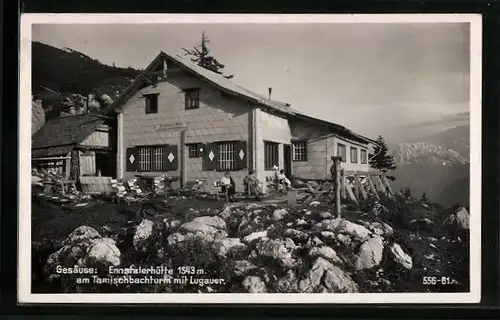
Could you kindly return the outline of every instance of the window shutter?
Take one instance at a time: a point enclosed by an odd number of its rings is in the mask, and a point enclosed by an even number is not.
[[[137,168],[139,160],[138,152],[137,148],[133,147],[126,149],[126,157],[125,162],[126,160],[126,171],[130,172],[137,171]]]
[[[164,171],[176,171],[178,168],[178,146],[176,145],[164,145],[163,148],[163,167]]]
[[[203,157],[207,154],[206,149],[207,148],[206,144],[202,143],[198,143],[197,145],[198,151],[198,155],[201,157]]]
[[[217,170],[218,160],[217,144],[215,143],[209,143],[205,145],[205,151],[203,155],[203,160],[202,169],[205,171],[213,170]]]
[[[170,170],[175,171],[178,169],[178,162],[179,158],[178,151],[178,146],[176,145],[170,145],[169,147],[170,151],[168,155],[167,156],[169,162],[170,168]]]
[[[246,141],[237,141],[235,145],[235,160],[236,168],[237,170],[246,169],[247,167],[247,146]]]
[[[169,171],[170,169],[170,167],[169,162],[167,158],[169,153],[169,145],[167,144],[162,146],[162,167],[163,171]]]

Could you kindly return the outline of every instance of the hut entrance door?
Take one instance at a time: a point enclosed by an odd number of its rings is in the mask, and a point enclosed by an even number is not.
[[[284,167],[285,175],[288,177],[290,177],[292,173],[291,167],[292,163],[291,159],[292,155],[291,153],[291,149],[290,145],[286,145],[285,143],[284,148],[284,153],[283,151],[284,159]]]

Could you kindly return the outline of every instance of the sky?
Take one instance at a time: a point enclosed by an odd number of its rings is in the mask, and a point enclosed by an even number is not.
[[[151,24],[147,25],[75,24],[46,24],[33,26],[32,39],[59,48],[68,47],[81,52],[104,63],[126,67],[145,68],[161,50],[173,54],[183,54],[182,48],[190,48],[199,42],[204,31],[210,40],[209,47],[213,55],[226,66],[224,72],[235,75],[232,81],[253,91],[266,95],[272,86],[272,99],[290,103],[292,107],[315,117],[334,122],[362,134],[374,137],[380,133],[390,140],[398,136],[407,128],[421,122],[428,122],[458,113],[469,111],[470,52],[469,25],[464,23],[449,23],[333,24]]]

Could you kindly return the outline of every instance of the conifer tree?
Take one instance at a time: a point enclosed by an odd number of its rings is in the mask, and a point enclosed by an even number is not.
[[[205,33],[203,32],[200,44],[196,45],[192,49],[188,49],[182,48],[187,56],[190,56],[191,61],[199,66],[216,73],[223,75],[222,69],[224,69],[225,65],[219,62],[215,57],[210,54],[210,50],[208,46],[209,40]],[[235,75],[224,75],[224,77],[228,79],[232,79]]]
[[[374,148],[374,152],[370,155],[369,164],[372,168],[380,172],[385,172],[396,169],[396,166],[393,155],[388,154],[388,148],[386,143],[383,137],[379,135],[376,140],[377,144]]]
[[[427,197],[425,192],[423,192],[421,199],[422,202],[427,203],[428,201]]]

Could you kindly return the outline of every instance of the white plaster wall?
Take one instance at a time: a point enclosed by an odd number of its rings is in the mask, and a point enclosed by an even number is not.
[[[291,139],[292,137],[289,123],[286,118],[272,114],[261,109],[256,112],[257,117],[256,154],[256,167],[257,176],[260,181],[265,181],[266,177],[273,176],[274,172],[273,171],[265,170],[264,161],[264,142],[267,141],[274,142],[279,144],[279,165],[278,163],[279,168],[284,168],[284,144],[291,144]]]

